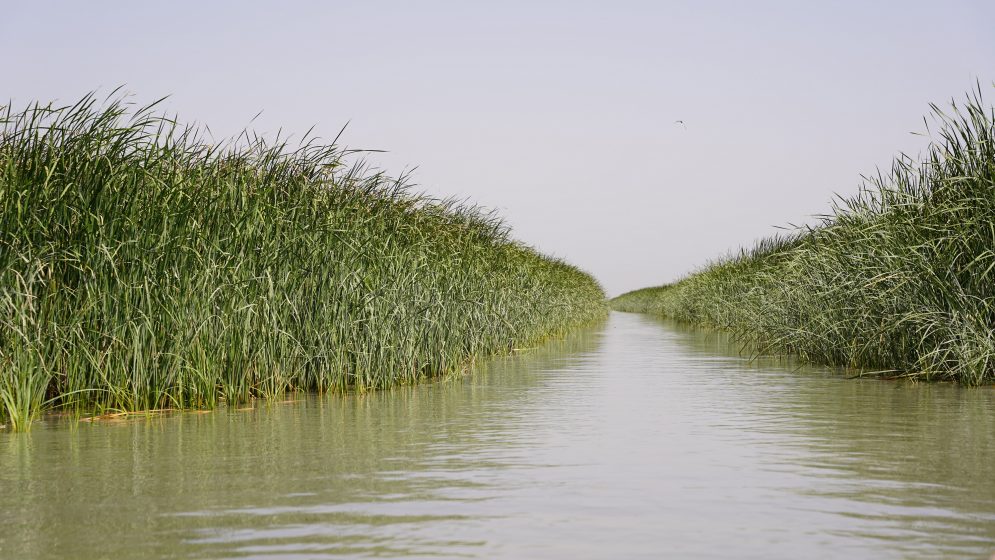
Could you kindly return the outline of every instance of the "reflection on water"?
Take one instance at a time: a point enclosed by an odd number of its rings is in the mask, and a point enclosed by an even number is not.
[[[608,324],[514,357],[493,360],[458,380],[357,396],[312,398],[254,409],[69,426],[52,420],[29,434],[0,434],[0,558],[204,557],[211,558],[312,558],[354,556],[519,558],[754,557],[986,558],[995,546],[995,389],[843,379],[833,373],[777,361],[744,359],[723,335],[629,314],[613,314]]]

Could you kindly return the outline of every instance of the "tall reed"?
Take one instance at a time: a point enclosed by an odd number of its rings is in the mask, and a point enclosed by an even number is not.
[[[931,104],[932,120],[927,119],[927,133],[932,141],[921,159],[898,156],[889,172],[868,177],[859,195],[837,202],[818,224],[789,236],[764,240],[753,248],[708,265],[673,284],[623,294],[611,302],[614,309],[657,313],[682,320],[732,329],[742,341],[768,351],[797,354],[810,361],[928,380],[955,380],[971,385],[995,382],[995,110],[984,104],[980,87],[960,103],[953,102],[947,111]]]
[[[249,133],[218,146],[205,140],[199,128],[182,126],[157,113],[156,105],[136,107],[119,97],[101,101],[90,95],[70,106],[35,104],[16,112],[7,105],[0,115],[0,420],[23,430],[46,405],[84,411],[132,411],[171,407],[208,407],[296,390],[317,391],[374,389],[458,370],[475,357],[508,351],[602,317],[607,312],[601,287],[590,275],[510,239],[507,226],[495,215],[450,200],[439,201],[413,193],[405,181],[372,171],[335,143],[268,141]]]

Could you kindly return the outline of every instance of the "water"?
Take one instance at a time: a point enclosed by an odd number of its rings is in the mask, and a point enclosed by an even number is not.
[[[358,396],[312,398],[249,409],[72,425],[50,419],[27,434],[0,432],[0,558],[333,558],[345,556],[508,558],[988,558],[995,549],[995,389],[872,380],[846,380],[828,371],[742,358],[723,336],[631,314],[614,314],[607,324],[522,355],[492,361],[463,379]]]

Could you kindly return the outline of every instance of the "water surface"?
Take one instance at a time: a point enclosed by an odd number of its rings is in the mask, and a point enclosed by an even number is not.
[[[722,335],[636,315],[615,313],[606,324],[520,355],[493,360],[461,379],[364,395],[312,398],[248,409],[75,425],[49,419],[27,434],[0,433],[0,558],[337,558],[342,556],[508,558],[987,558],[995,549],[995,389],[873,380],[846,380],[834,372],[767,360],[749,361]]]

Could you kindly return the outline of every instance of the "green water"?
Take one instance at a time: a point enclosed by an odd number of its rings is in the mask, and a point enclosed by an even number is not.
[[[27,434],[0,433],[0,558],[335,558],[343,556],[513,558],[988,558],[995,549],[995,389],[846,379],[827,371],[774,362],[748,362],[720,335],[617,312],[606,324],[520,356],[494,360],[463,379],[360,396],[312,398],[257,408],[74,425],[50,418]]]

